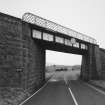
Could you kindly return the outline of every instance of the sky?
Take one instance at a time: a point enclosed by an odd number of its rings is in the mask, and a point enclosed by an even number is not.
[[[0,12],[1,12],[14,16],[21,18],[24,13],[26,12],[30,12],[37,15],[52,21],[60,24],[67,27],[75,30],[82,33],[92,37],[96,39],[100,47],[105,48],[105,38],[104,40],[105,34],[105,0],[0,0]],[[58,64],[71,65],[77,64],[81,64],[81,59],[82,57],[78,55],[69,54],[59,53],[61,52],[46,51],[46,58],[47,62]]]

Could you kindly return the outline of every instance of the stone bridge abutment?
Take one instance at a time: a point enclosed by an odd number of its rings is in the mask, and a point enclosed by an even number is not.
[[[90,46],[87,48],[89,48],[87,53],[84,55],[82,57],[81,72],[81,78],[84,80],[99,79],[100,79],[101,75],[101,70],[102,70],[101,65],[100,61],[101,63],[100,50],[98,45],[96,46],[92,45],[88,45]]]
[[[34,91],[40,87],[45,83],[45,49],[39,44],[41,43],[36,42],[33,39],[31,33],[31,29],[29,24],[24,22],[20,19],[9,16],[4,14],[0,14],[0,86],[8,87],[6,86],[14,87],[18,87],[26,89],[30,91]]]

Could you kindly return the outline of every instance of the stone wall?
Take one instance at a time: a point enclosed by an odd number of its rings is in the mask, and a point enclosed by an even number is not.
[[[82,65],[81,70],[81,78],[84,80],[91,80],[95,79],[95,80],[100,78],[101,66],[100,61],[101,63],[100,58],[100,51],[99,46],[89,45],[88,48],[88,50],[86,54],[84,55],[83,55],[82,59],[82,63],[81,67]]]
[[[21,80],[22,76],[22,72],[20,72],[22,69],[22,63],[23,65],[22,58],[22,23],[20,19],[9,16],[4,14],[0,14],[0,86],[20,86],[20,87],[22,86],[22,82]]]
[[[45,51],[41,45],[36,40],[32,38],[31,33],[31,29],[29,25],[30,24],[24,23],[23,24],[23,42],[24,40],[23,45],[23,47],[24,51],[23,51],[24,67],[24,78],[23,78],[24,80],[22,81],[25,81],[25,85],[24,83],[25,88],[29,90],[34,91],[34,89],[38,89],[41,85],[42,86],[45,81]]]
[[[96,50],[98,50],[95,48],[99,48],[99,46],[89,45],[89,49],[88,52],[89,50],[88,55],[88,60],[89,74],[89,81],[91,78],[92,80],[95,79],[95,80],[100,78],[99,77],[98,73],[97,68],[99,68],[99,65],[96,64],[99,62],[95,62],[101,60],[99,59],[98,59]]]
[[[41,46],[41,45],[34,40],[31,36],[31,28],[28,24],[24,22],[20,19],[10,16],[0,13],[0,86],[4,86],[21,87],[27,89],[31,92],[35,91],[35,89],[39,88],[44,82],[45,77],[44,79],[45,59],[45,51]]]
[[[101,79],[104,79],[105,81],[105,49],[100,48],[100,52],[101,60],[101,68],[102,66],[101,71]]]
[[[105,80],[105,49],[99,48],[99,46],[94,46],[90,45],[88,53],[85,55],[83,55],[82,59],[82,63],[81,67],[82,65],[81,70],[81,78],[84,80],[96,79],[100,79]]]
[[[80,75],[81,79],[86,80],[88,80],[89,76],[89,72],[88,68],[89,70],[88,65],[88,54],[84,55],[82,55],[82,62],[81,67],[81,71]]]

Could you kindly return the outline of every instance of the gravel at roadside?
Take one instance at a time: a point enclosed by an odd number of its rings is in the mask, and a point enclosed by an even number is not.
[[[104,91],[105,91],[105,81],[101,80],[92,80],[88,82],[90,83],[90,84]]]

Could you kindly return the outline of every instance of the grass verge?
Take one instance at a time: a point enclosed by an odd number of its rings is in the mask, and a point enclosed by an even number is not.
[[[30,94],[22,89],[20,88],[4,87],[0,87],[0,105],[18,105],[24,100],[28,97],[30,96]]]

